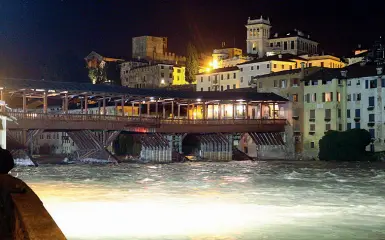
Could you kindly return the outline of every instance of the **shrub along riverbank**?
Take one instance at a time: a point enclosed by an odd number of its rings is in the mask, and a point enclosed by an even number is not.
[[[332,131],[328,131],[325,135],[319,142],[319,159],[322,161],[354,162],[361,161],[375,161],[379,160],[379,153],[366,152],[366,147],[371,144],[372,138],[370,134],[367,130],[361,129],[353,129],[344,132]]]

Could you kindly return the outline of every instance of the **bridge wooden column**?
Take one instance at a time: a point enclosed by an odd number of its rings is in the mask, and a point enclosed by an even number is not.
[[[200,157],[204,160],[227,161],[231,161],[233,152],[233,134],[212,133],[214,134],[202,134],[198,136],[200,143]]]

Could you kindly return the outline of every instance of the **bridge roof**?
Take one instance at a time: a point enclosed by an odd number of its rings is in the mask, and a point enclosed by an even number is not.
[[[68,95],[74,95],[105,96],[112,97],[127,96],[141,98],[151,97],[181,99],[185,99],[220,100],[235,100],[256,101],[288,102],[287,99],[273,93],[262,93],[242,91],[226,92],[204,92],[180,91],[161,89],[143,89],[131,88],[113,85],[96,84],[76,82],[62,82],[38,80],[4,78],[0,78],[0,88],[3,88],[7,92],[12,92],[15,94],[20,94],[24,92],[38,96],[42,96],[42,92],[47,91],[50,93],[55,93],[60,97],[63,93],[68,93]],[[54,94],[49,97],[55,96]]]

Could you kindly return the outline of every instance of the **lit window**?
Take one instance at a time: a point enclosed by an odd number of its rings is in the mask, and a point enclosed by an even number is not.
[[[314,149],[315,147],[315,142],[311,142],[310,144],[310,148]]]
[[[293,94],[293,102],[298,102],[298,94]]]

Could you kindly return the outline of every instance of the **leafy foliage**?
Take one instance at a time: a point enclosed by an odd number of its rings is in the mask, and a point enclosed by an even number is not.
[[[195,46],[191,43],[188,43],[187,48],[186,70],[186,81],[190,83],[194,82],[196,74],[198,74],[199,70],[199,58],[198,53]]]
[[[371,137],[370,133],[366,130],[362,129],[353,129],[345,132],[329,131],[324,136],[319,142],[319,156],[320,160],[327,161],[368,161],[368,155],[366,151],[366,147],[371,143]]]

